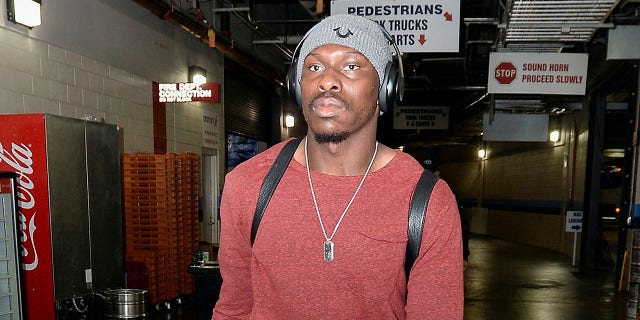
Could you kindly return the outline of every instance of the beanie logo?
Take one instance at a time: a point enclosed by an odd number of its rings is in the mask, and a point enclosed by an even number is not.
[[[342,27],[338,27],[333,29],[333,31],[335,31],[337,36],[341,38],[346,38],[354,34],[353,33],[351,30],[347,29],[345,33],[343,33],[340,31]]]

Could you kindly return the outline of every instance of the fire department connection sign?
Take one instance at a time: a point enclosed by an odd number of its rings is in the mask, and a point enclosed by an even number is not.
[[[389,32],[401,52],[459,52],[459,33],[461,19],[460,14],[460,0],[427,0],[423,1],[399,0],[394,1],[384,0],[333,0],[331,4],[331,14],[348,14],[364,16],[377,22]]]
[[[491,52],[489,66],[488,93],[506,93],[580,95],[585,95],[587,78],[588,54],[572,53],[521,53]]]
[[[410,106],[395,106],[394,108],[393,129],[448,129],[449,113],[449,107]]]
[[[153,82],[153,98],[155,102],[166,103],[197,102],[195,101],[206,102],[219,102],[219,84],[216,82],[206,83],[199,85],[192,83],[157,83]]]

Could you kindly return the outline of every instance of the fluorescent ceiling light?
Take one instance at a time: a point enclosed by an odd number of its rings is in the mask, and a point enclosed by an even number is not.
[[[206,76],[199,74],[197,74],[193,76],[192,82],[197,85],[201,85],[207,82]]]
[[[41,5],[39,2],[31,0],[8,0],[9,12],[9,20],[10,20],[16,23],[24,25],[28,27],[32,27],[37,26],[41,24]]]
[[[189,66],[188,74],[189,80],[193,83],[197,85],[201,85],[207,82],[206,74],[206,70],[203,68],[199,66]]]
[[[552,142],[558,142],[560,137],[560,133],[559,130],[554,130],[550,132],[549,139]]]
[[[286,115],[285,118],[285,126],[288,128],[294,127],[295,125],[295,117],[292,115]]]
[[[603,151],[603,155],[604,157],[613,158],[624,158],[625,149],[606,149],[604,150]]]

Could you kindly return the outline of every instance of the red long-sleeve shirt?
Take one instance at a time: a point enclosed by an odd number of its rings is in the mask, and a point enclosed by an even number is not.
[[[335,246],[334,262],[324,262],[324,238],[313,203],[305,167],[292,160],[274,194],[261,222],[253,248],[250,244],[250,232],[260,184],[284,144],[279,144],[240,165],[227,175],[221,203],[221,217],[222,229],[219,259],[223,281],[219,299],[214,309],[213,319],[440,319],[462,319],[464,301],[460,220],[454,196],[445,182],[441,180],[435,186],[428,205],[420,253],[411,271],[408,284],[403,270],[406,252],[408,210],[411,196],[422,169],[420,164],[405,153],[398,152],[386,166],[369,174],[333,238]],[[331,232],[363,176],[333,176],[311,171],[311,175],[320,213],[328,236]]]

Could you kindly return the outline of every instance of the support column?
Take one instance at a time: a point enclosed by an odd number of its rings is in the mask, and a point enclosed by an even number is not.
[[[153,130],[154,152],[156,154],[163,154],[167,152],[166,125],[166,103],[162,102],[158,102],[156,98],[158,95],[159,89],[159,85],[157,82],[153,82],[153,92],[154,90],[153,98]]]
[[[599,221],[599,201],[601,177],[600,170],[602,163],[602,151],[605,117],[607,105],[606,96],[606,92],[598,91],[592,95],[589,105],[590,110],[589,119],[589,134],[587,150],[587,159],[585,177],[583,228],[581,237],[580,264],[581,271],[587,271],[597,268],[597,259],[600,252],[599,247],[600,238]]]
[[[640,80],[640,69],[637,62],[632,65],[635,74],[632,78],[632,87],[634,91],[631,93],[627,108],[627,112],[625,136],[625,148],[623,168],[623,176],[621,192],[622,193],[621,204],[621,210],[619,218],[619,233],[617,249],[616,270],[616,284],[621,279],[624,260],[624,255],[628,248],[627,243],[627,228],[640,228],[640,217],[637,217],[638,211],[633,209],[635,205],[632,200],[637,198],[631,193],[639,188],[634,186],[638,163],[638,153],[635,147],[638,142],[636,134],[638,130],[638,105],[640,102],[638,99]]]

